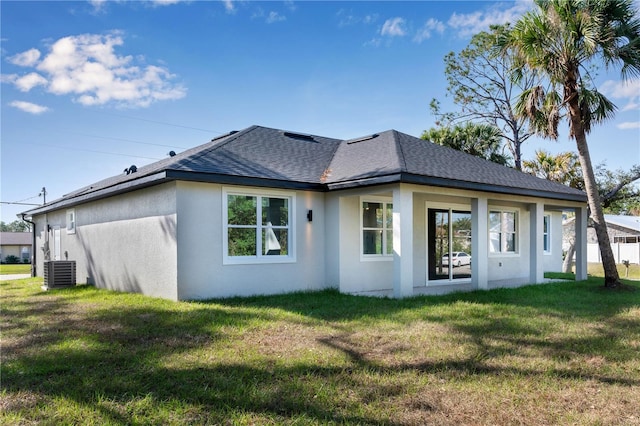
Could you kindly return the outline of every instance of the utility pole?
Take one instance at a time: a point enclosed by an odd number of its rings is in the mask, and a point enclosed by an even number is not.
[[[42,196],[43,198],[43,205],[47,204],[46,203],[46,198],[47,192],[45,187],[44,186],[39,194],[39,196]]]

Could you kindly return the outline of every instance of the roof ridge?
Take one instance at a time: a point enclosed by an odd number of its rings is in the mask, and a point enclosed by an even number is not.
[[[186,158],[177,160],[172,164],[175,164],[181,161],[186,161],[186,163],[190,163],[195,159],[200,158],[211,151],[219,149],[240,136],[250,132],[254,130],[260,126],[254,125],[234,133],[232,132],[225,136],[215,138],[204,144],[200,145],[201,149],[197,152]],[[194,146],[193,150],[197,150],[199,148]],[[185,153],[188,151],[184,151]]]
[[[405,134],[400,132],[394,129],[390,129],[393,134],[393,139],[396,144],[397,147],[400,155],[398,157],[401,163],[400,168],[401,172],[405,172],[408,171],[404,151],[401,144],[399,138],[396,136],[403,135]]]

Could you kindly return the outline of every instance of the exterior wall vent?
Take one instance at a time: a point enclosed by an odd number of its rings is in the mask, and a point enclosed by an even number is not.
[[[42,288],[46,290],[50,289],[76,286],[76,261],[61,261],[44,261],[44,284]]]

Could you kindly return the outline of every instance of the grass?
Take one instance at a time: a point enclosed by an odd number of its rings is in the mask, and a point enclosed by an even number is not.
[[[399,300],[346,296],[333,291],[187,303],[177,303],[135,295],[109,292],[85,286],[43,293],[40,279],[1,282],[2,353],[0,403],[0,424],[151,424],[281,424],[452,425],[535,424],[640,425],[640,284],[626,281],[635,291],[604,291],[601,278],[587,281]]]
[[[627,276],[627,269],[623,264],[618,264],[617,267],[619,275],[622,279],[640,280],[640,265],[636,264],[630,264]],[[604,270],[601,263],[587,263],[587,272],[589,276],[604,278]],[[545,272],[545,278],[558,279],[564,279],[571,280],[575,279],[575,274],[571,273],[567,273]]]
[[[31,274],[31,264],[0,264],[0,275],[17,274]]]
[[[601,263],[588,263],[588,274],[599,277],[604,277],[604,271],[603,267]],[[630,264],[628,274],[628,279],[640,280],[640,265],[636,264]],[[626,267],[621,264],[617,264],[618,273],[621,278],[626,278]]]

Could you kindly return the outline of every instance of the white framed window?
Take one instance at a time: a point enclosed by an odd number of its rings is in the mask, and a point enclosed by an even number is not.
[[[544,254],[551,254],[551,239],[550,241],[551,233],[551,215],[544,215],[543,220],[543,244]]]
[[[360,206],[361,250],[361,258],[371,260],[389,260],[393,259],[393,205],[390,198],[361,198]]]
[[[517,253],[517,231],[518,227],[517,218],[517,211],[513,210],[501,210],[491,209],[489,213],[489,249],[490,253]]]
[[[227,264],[250,263],[267,263],[290,262],[295,261],[295,255],[294,242],[295,194],[288,192],[271,191],[223,189],[223,263]]]
[[[76,218],[75,209],[70,209],[66,211],[66,230],[67,234],[75,234],[76,232]]]

